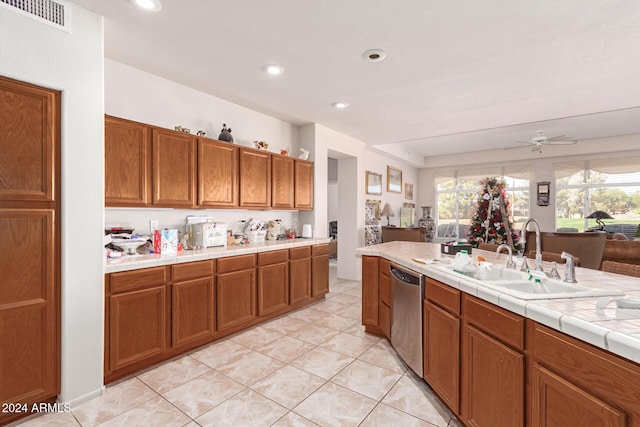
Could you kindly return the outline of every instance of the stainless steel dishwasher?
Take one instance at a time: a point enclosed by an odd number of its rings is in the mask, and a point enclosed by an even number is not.
[[[424,276],[393,264],[389,267],[392,278],[392,314],[391,343],[398,354],[416,374],[422,377],[423,372],[422,315],[422,303],[424,292]]]

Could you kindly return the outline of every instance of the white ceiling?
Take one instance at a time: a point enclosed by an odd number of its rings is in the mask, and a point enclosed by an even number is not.
[[[161,0],[164,8],[155,14],[141,11],[125,0],[73,0],[78,4],[105,17],[105,56],[295,124],[318,123],[400,157],[411,157],[420,164],[422,157],[520,146],[514,140],[532,138],[539,128],[548,137],[564,134],[577,140],[640,133],[640,2],[636,0],[539,0],[535,1],[475,0]],[[385,61],[374,63],[363,60],[363,51],[382,48],[387,54]],[[262,72],[263,65],[276,63],[286,68],[283,76],[273,77]],[[351,105],[344,111],[330,107],[333,101],[346,101]]]

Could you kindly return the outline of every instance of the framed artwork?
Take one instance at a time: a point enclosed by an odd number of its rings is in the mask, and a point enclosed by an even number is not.
[[[404,202],[403,205],[404,208],[415,208],[415,203],[412,203]]]
[[[402,193],[402,170],[389,166],[387,166],[387,191],[394,193]]]
[[[380,206],[381,202],[380,200],[367,199],[366,201],[367,209],[367,218],[364,219],[370,219],[379,221],[381,218],[381,210]],[[371,216],[371,218],[368,217]]]
[[[413,200],[413,184],[405,183],[405,199]]]
[[[382,195],[382,175],[370,171],[366,171],[366,178],[365,182],[366,194],[373,195]]]

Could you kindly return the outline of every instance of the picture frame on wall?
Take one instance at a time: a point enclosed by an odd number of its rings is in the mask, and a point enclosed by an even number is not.
[[[370,171],[366,171],[365,184],[366,194],[373,195],[382,195],[382,174],[378,174]]]
[[[396,193],[402,194],[402,170],[389,166],[387,166],[387,192]]]
[[[412,200],[413,200],[413,184],[405,183],[405,199]]]

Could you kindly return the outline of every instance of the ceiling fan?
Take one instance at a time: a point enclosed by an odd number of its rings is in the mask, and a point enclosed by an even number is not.
[[[548,137],[543,135],[541,130],[537,130],[537,135],[529,140],[517,140],[516,142],[520,143],[529,144],[522,147],[510,147],[505,149],[507,150],[517,148],[532,147],[531,151],[537,152],[541,152],[543,146],[548,145],[571,145],[576,143],[577,141],[565,135],[560,135],[552,137]]]

